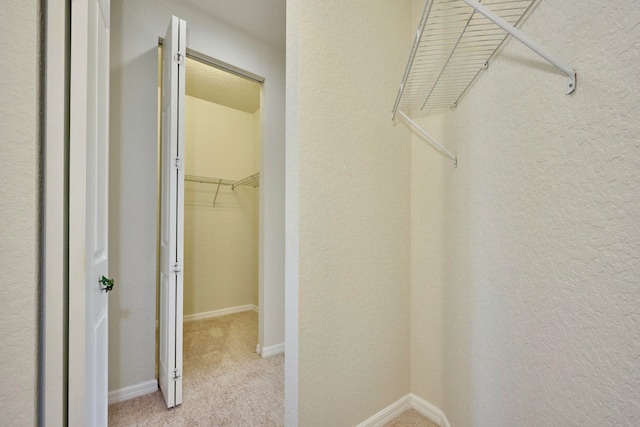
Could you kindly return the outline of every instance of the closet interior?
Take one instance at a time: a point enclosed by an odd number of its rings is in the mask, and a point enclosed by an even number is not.
[[[260,84],[256,82],[187,57],[185,112],[184,280],[184,321],[203,319],[243,311],[258,310],[258,241],[260,138]]]
[[[259,315],[259,220],[260,202],[261,101],[262,79],[241,73],[233,67],[188,50],[185,60],[184,125],[184,157],[181,166],[184,171],[184,195],[176,202],[183,205],[184,218],[182,239],[183,249],[182,319],[184,332],[180,350],[183,361],[183,387],[185,395],[198,393],[199,380],[216,386],[229,365],[228,361],[253,360],[258,347]],[[160,313],[158,284],[156,321]],[[156,327],[156,345],[160,343],[160,330]],[[159,102],[158,111],[159,124],[163,118]],[[156,359],[156,369],[159,376],[159,359]],[[162,208],[158,205],[158,225]],[[159,145],[163,128],[159,127]],[[160,46],[158,63],[162,63]],[[163,97],[159,86],[158,99]],[[159,68],[159,82],[162,76]],[[160,255],[158,244],[158,264]]]

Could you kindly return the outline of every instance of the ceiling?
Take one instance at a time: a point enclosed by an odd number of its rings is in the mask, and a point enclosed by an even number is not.
[[[285,49],[286,17],[286,0],[181,0],[200,10],[232,25],[250,34],[259,39],[267,41],[281,49]],[[252,81],[218,69],[187,57],[186,94],[195,97],[252,114],[260,107],[260,85]]]
[[[285,49],[286,17],[286,0],[182,0],[199,9],[249,33],[260,39],[266,40],[282,49]]]
[[[252,114],[256,112],[260,106],[260,93],[261,87],[259,83],[250,80],[202,63],[187,57],[186,67],[187,71],[186,76],[186,95],[191,96],[234,109],[243,111]]]
[[[186,57],[186,74],[185,89],[186,95],[252,114],[260,108],[260,101],[261,85],[256,82],[219,69],[188,57]],[[161,76],[161,67],[162,61],[161,48],[158,48],[158,76]],[[158,87],[162,84],[158,78]]]

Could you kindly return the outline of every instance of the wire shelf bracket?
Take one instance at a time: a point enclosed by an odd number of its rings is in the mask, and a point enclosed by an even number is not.
[[[453,155],[408,117],[406,111],[432,111],[455,108],[473,84],[500,50],[510,35],[565,74],[568,80],[566,94],[572,94],[576,88],[576,73],[568,64],[556,57],[516,28],[530,11],[538,0],[484,0],[482,5],[479,0],[426,0],[424,12],[420,21],[394,106],[392,119],[396,120],[398,114],[414,129],[439,151],[456,161]]]
[[[411,119],[402,111],[398,109],[397,113],[413,128],[431,145],[436,149],[446,156],[453,160],[454,164],[454,168],[457,168],[457,157],[448,150],[427,132]]]
[[[238,186],[247,186],[254,187],[254,188],[259,186],[259,182],[260,174],[259,172],[242,179],[237,181],[232,184],[232,190],[233,190]]]
[[[192,175],[185,175],[185,181],[207,184],[213,184],[217,186],[212,205],[214,208],[219,192],[221,186],[231,186],[232,190],[239,186],[249,186],[254,188],[259,186],[259,181],[260,173],[258,172],[240,180],[232,180],[226,179]]]
[[[568,80],[566,94],[570,94],[574,92],[576,87],[576,72],[571,67],[529,38],[523,32],[511,25],[484,5],[475,0],[462,0],[467,4],[493,22],[548,62],[553,65],[567,75]]]

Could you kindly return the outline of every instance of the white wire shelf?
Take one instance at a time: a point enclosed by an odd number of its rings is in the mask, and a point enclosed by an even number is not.
[[[258,172],[240,180],[233,180],[218,178],[202,176],[192,175],[185,175],[185,181],[226,186],[232,186],[232,188],[239,186],[246,186],[255,187],[259,186],[259,179],[260,173]]]
[[[235,189],[235,187],[240,186],[246,186],[255,187],[259,186],[259,180],[260,176],[259,172],[242,179],[237,181],[233,184],[232,185],[232,189]]]
[[[425,8],[416,35],[393,109],[393,120],[398,113],[411,127],[416,129],[430,144],[457,163],[456,157],[448,151],[407,116],[420,111],[435,112],[456,107],[483,71],[497,54],[509,35],[512,36],[566,74],[568,78],[567,95],[575,90],[576,81],[573,69],[537,44],[516,28],[533,8],[539,0],[485,0],[481,2],[477,0],[426,0]]]
[[[233,184],[238,181],[225,179],[202,176],[190,175],[185,175],[185,181],[187,181],[208,184],[214,184],[218,185],[229,186],[233,185]]]
[[[239,180],[235,180],[193,175],[185,175],[185,181],[207,184],[213,184],[217,186],[213,202],[213,206],[215,206],[219,191],[220,186],[231,186],[232,190],[239,186],[255,187],[259,187],[259,181],[260,173],[259,172]]]

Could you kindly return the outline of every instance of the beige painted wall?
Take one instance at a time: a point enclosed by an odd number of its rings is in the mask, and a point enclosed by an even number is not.
[[[411,39],[409,2],[367,1],[361,0],[346,2],[297,0],[286,5],[298,23],[289,27],[288,37],[297,39],[296,47],[288,51],[288,103],[299,107],[298,114],[288,116],[288,148],[299,154],[299,175],[292,173],[286,179],[299,179],[299,199],[288,199],[292,213],[299,206],[299,223],[298,236],[288,235],[287,242],[294,245],[299,236],[299,265],[299,275],[287,277],[299,283],[298,359],[299,367],[299,426],[353,426],[409,393],[410,257],[410,155],[409,134],[406,128],[392,125],[390,111]],[[289,402],[287,422],[295,426]],[[291,181],[288,191],[297,184]],[[287,342],[287,365],[290,356]]]
[[[185,182],[185,257],[184,312],[185,316],[255,303],[254,295],[257,284],[256,260],[257,246],[255,223],[255,196],[258,190],[250,187],[238,187],[234,190],[227,186],[220,186],[215,206],[211,205],[217,189],[217,185]],[[236,110],[193,97],[187,96],[185,102],[185,137],[186,145],[185,174],[236,180],[244,178],[256,172],[254,168],[254,114]]]
[[[411,142],[411,392],[439,408],[444,404],[444,394],[446,386],[444,367],[444,354],[446,339],[444,324],[446,285],[445,267],[446,251],[446,214],[444,202],[446,195],[445,176],[453,171],[453,164],[449,159],[434,153],[433,148],[422,140],[414,136]],[[433,117],[423,121],[425,129],[436,138],[441,139],[447,134],[440,117]]]
[[[446,340],[444,325],[446,285],[445,268],[446,238],[446,213],[443,201],[446,196],[445,176],[452,168],[452,164],[448,159],[433,152],[433,148],[412,133],[411,142],[411,392],[439,408],[443,408],[446,383],[444,368],[444,355]],[[445,121],[440,117],[436,116],[421,121],[431,135],[440,140],[444,140],[446,133]],[[413,0],[412,5],[412,20],[411,31],[415,31],[421,19],[425,5],[425,0]]]
[[[7,36],[0,40],[0,102],[0,175],[3,184],[0,188],[0,209],[2,221],[0,244],[2,276],[0,290],[2,305],[0,320],[0,374],[3,386],[0,392],[0,425],[13,426],[36,425],[37,343],[37,320],[38,242],[37,238],[38,216],[38,71],[38,44],[39,12],[38,3],[15,0],[3,2],[0,17],[0,27]]]
[[[571,97],[564,94],[566,79],[513,39],[455,110],[442,118],[427,118],[425,127],[442,133],[444,143],[458,153],[458,169],[436,152],[422,153],[414,141],[413,185],[412,267],[414,295],[427,300],[422,312],[413,314],[412,391],[442,407],[452,426],[636,425],[640,414],[640,289],[638,280],[640,267],[640,125],[638,103],[640,92],[640,10],[635,2],[573,2],[546,0],[539,5],[523,26],[525,32],[572,65],[578,71],[578,88]],[[428,300],[444,302],[444,314],[431,312]],[[416,362],[422,358],[436,361],[432,366]],[[443,353],[435,354],[428,337]]]

